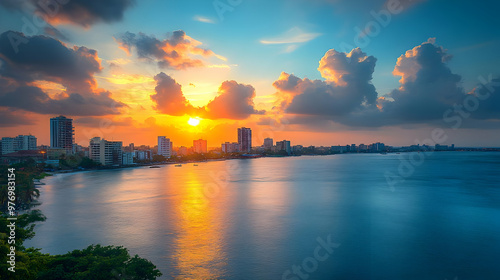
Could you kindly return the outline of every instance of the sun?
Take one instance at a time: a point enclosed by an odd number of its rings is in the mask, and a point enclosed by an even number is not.
[[[188,121],[188,124],[192,126],[196,126],[199,125],[200,121],[200,118],[198,117],[194,118],[190,117]]]

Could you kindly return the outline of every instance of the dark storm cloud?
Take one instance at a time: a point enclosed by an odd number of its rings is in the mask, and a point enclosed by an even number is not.
[[[73,24],[87,27],[98,22],[104,22],[109,23],[122,20],[125,11],[134,4],[134,0],[95,0],[91,1],[87,0],[44,1],[36,0],[1,0],[0,5],[13,10],[24,10],[28,9],[35,12],[40,15],[49,23],[54,25],[65,24]]]
[[[42,79],[60,83],[67,87],[70,90],[88,90],[96,84],[93,75],[101,70],[100,62],[96,51],[85,47],[78,47],[68,48],[59,41],[47,36],[37,36],[27,37],[23,34],[18,32],[8,31],[0,34],[0,59],[5,62],[4,71],[0,72],[2,76],[10,77],[20,81],[29,82],[33,80]]]
[[[43,114],[65,114],[75,116],[82,116],[118,114],[118,109],[127,105],[113,100],[109,92],[97,88],[97,84],[93,75],[101,70],[100,60],[97,55],[97,51],[83,47],[68,48],[58,40],[45,36],[38,36],[26,37],[21,33],[9,31],[0,35],[0,106],[5,106]],[[67,91],[51,95],[44,91],[43,85],[38,85],[40,81],[47,81],[59,84],[65,87]],[[17,46],[17,52],[11,42],[23,42]]]
[[[49,25],[44,28],[44,30],[45,34],[51,37],[56,38],[63,41],[70,41],[70,39],[64,34],[59,30],[51,25]]]
[[[157,39],[156,37],[147,35],[141,32],[137,34],[128,32],[115,37],[115,39],[123,50],[130,54],[134,49],[139,58],[152,60],[157,62],[160,67],[179,70],[188,68],[204,66],[204,63],[199,59],[192,58],[193,54],[205,57],[215,56],[221,59],[224,59],[217,55],[210,50],[198,47],[201,43],[186,35],[184,31],[180,30],[173,32],[169,38],[162,40]]]
[[[21,86],[10,92],[4,93],[0,93],[0,102],[1,106],[5,106],[42,114],[59,114],[75,116],[99,116],[111,114],[118,114],[118,108],[123,107],[124,104],[116,101],[111,98],[111,94],[107,92],[81,94],[77,93],[72,93],[62,98],[54,99],[37,87],[29,86]]]

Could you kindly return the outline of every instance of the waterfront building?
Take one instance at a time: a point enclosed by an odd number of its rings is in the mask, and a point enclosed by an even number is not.
[[[188,148],[184,146],[180,146],[182,147],[179,147],[177,152],[179,156],[187,156],[188,154]]]
[[[347,150],[346,146],[342,146],[338,145],[339,146],[332,146],[330,149],[331,152],[334,153],[343,153],[347,151]]]
[[[151,151],[149,150],[135,150],[134,152],[136,160],[150,160],[152,159],[151,155]]]
[[[132,152],[122,152],[122,165],[130,165],[134,164],[133,160],[134,156],[134,153]]]
[[[265,138],[264,141],[263,146],[265,150],[271,150],[273,148],[274,142],[272,138]]]
[[[37,139],[35,136],[29,135],[19,135],[16,137],[3,137],[1,143],[1,150],[2,150],[1,154],[7,154],[12,153],[23,150],[37,150]]]
[[[55,117],[50,119],[50,144],[51,148],[61,148],[65,149],[67,154],[71,154],[73,150],[74,136],[74,128],[72,124],[72,119],[67,118],[63,116],[58,116],[60,117]]]
[[[303,146],[301,145],[296,145],[292,147],[292,152],[297,153],[298,153],[302,152],[303,148]]]
[[[193,149],[194,153],[197,153],[202,154],[207,153],[207,140],[200,139],[198,140],[193,140]]]
[[[232,153],[239,152],[241,151],[241,147],[239,143],[234,142],[232,143],[226,142],[222,144],[221,148],[223,153]]]
[[[249,128],[241,127],[243,128],[238,128],[238,143],[240,146],[240,151],[243,152],[248,153],[251,151],[252,143],[252,136],[251,129]]]
[[[374,143],[370,145],[371,147],[371,151],[374,152],[381,152],[387,150],[385,149],[385,145],[384,143],[376,142],[378,143]]]
[[[89,153],[90,159],[91,159],[104,165],[121,165],[123,160],[122,155],[122,141],[108,141],[99,137],[95,137],[90,140]]]
[[[277,141],[276,144],[276,150],[279,151],[285,151],[289,156],[291,153],[291,148],[290,141],[284,140],[282,141]]]
[[[157,154],[160,155],[161,155],[168,159],[169,158],[171,157],[173,148],[173,142],[171,142],[169,138],[167,138],[164,136],[158,136],[158,143]]]

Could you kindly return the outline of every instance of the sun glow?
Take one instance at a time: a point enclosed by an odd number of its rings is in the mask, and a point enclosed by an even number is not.
[[[200,121],[200,118],[199,117],[193,118],[192,117],[188,120],[188,124],[192,126],[196,126],[199,125]]]

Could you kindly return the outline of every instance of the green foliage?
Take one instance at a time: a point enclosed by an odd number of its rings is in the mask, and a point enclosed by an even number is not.
[[[152,159],[153,162],[165,162],[167,159],[162,155],[154,155]]]
[[[66,254],[53,256],[49,262],[46,269],[40,272],[37,279],[42,280],[63,280],[67,279],[75,280],[96,279],[94,280],[123,279],[153,280],[157,277],[161,276],[161,272],[150,261],[141,258],[136,255],[133,257],[130,256],[127,249],[120,246],[110,246],[92,245],[82,250],[75,250]]]
[[[36,165],[26,165],[0,166],[0,211],[5,212],[8,205],[8,168],[15,168],[14,175],[15,173],[15,194],[16,198],[15,202],[17,210],[29,209],[39,196],[40,194],[39,190],[35,187],[34,180],[40,173],[40,171]]]
[[[48,280],[55,279],[62,280],[107,279],[127,279],[150,280],[162,275],[153,263],[136,255],[132,257],[126,248],[119,246],[110,246],[92,245],[82,250],[77,250],[61,255],[42,254],[38,249],[30,248],[26,249],[23,245],[24,241],[32,238],[35,234],[34,229],[35,223],[46,219],[39,210],[34,210],[25,214],[17,216],[15,241],[16,255],[15,273],[8,271],[7,254],[11,251],[8,242],[9,230],[7,226],[10,222],[5,215],[0,216],[0,279],[27,280],[35,279],[40,280]]]
[[[94,168],[100,166],[100,163],[97,162],[87,157],[77,154],[73,155],[68,155],[70,156],[62,155],[59,159],[59,164],[61,169],[67,169],[86,168],[84,169]]]
[[[26,250],[23,244],[25,240],[31,239],[35,234],[34,232],[35,222],[45,221],[45,218],[39,210],[34,210],[25,214],[17,216],[17,220],[15,222],[15,244],[8,244],[10,230],[7,226],[12,222],[7,220],[7,216],[3,215],[0,216],[0,279],[35,279],[38,270],[46,266],[48,255],[41,254],[38,250],[32,248]],[[11,246],[15,246],[16,258],[15,273],[8,271],[9,264],[7,263],[8,259],[7,255],[10,251]]]

